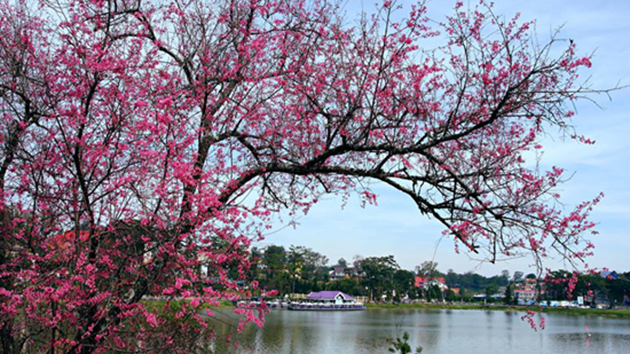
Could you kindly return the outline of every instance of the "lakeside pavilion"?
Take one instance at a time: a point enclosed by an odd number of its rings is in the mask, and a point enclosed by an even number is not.
[[[356,303],[355,299],[351,296],[340,291],[322,291],[318,292],[312,292],[307,295],[306,298],[307,301],[313,303],[332,304],[336,304],[340,305],[343,304]]]

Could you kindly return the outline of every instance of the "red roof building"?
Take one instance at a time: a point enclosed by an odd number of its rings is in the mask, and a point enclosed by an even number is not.
[[[415,287],[424,287],[427,285],[434,284],[442,286],[445,286],[445,281],[444,277],[429,277],[415,276],[415,278],[414,283]]]

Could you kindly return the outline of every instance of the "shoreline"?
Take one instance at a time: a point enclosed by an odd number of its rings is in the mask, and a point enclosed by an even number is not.
[[[525,312],[529,311],[576,316],[598,316],[610,318],[630,319],[630,310],[616,309],[551,308],[547,307],[527,306],[482,305],[472,304],[430,304],[426,303],[408,304],[367,303],[366,303],[366,311],[385,310],[427,309],[430,310],[466,310],[489,311],[518,312]],[[233,309],[236,307],[229,301],[225,300],[221,300],[218,306],[202,306],[202,308],[207,307],[211,309]],[[160,299],[143,300],[143,302],[153,308],[157,307],[161,309],[168,301]],[[182,300],[171,300],[171,304],[178,306]]]
[[[600,316],[604,317],[630,319],[630,310],[612,309],[602,309],[562,308],[555,308],[531,306],[488,306],[472,304],[454,304],[452,305],[446,304],[383,304],[366,303],[367,310],[412,309],[430,309],[463,310],[485,310],[511,312],[525,312],[530,311],[548,313],[563,314],[577,316]]]

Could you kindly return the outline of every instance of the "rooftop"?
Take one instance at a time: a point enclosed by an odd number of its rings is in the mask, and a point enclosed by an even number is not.
[[[351,296],[340,291],[322,291],[318,292],[312,292],[307,295],[307,299],[320,300],[333,300],[337,298],[340,294],[342,296],[344,300],[351,300],[355,299]]]

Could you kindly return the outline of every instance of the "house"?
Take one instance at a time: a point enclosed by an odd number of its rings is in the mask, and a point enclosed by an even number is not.
[[[526,278],[522,280],[521,286],[522,288],[528,290],[535,290],[538,283],[538,280],[535,278]]]
[[[488,297],[487,294],[476,294],[474,295],[473,296],[473,300],[476,301],[486,301]],[[505,295],[501,293],[497,293],[490,295],[490,297],[493,301],[503,300],[505,297]]]
[[[426,288],[427,288],[433,285],[437,285],[440,289],[440,290],[444,291],[449,288],[446,286],[444,277],[429,277],[415,276],[414,283],[415,287]]]
[[[610,271],[606,270],[601,272],[601,277],[609,280],[616,279],[618,278],[618,274],[614,271]]]
[[[426,283],[427,279],[424,277],[419,276],[415,276],[414,283],[415,287],[424,287],[424,286]]]
[[[345,269],[347,268],[344,266],[336,265],[332,267],[334,268],[329,272],[330,279],[332,280],[336,280],[345,278],[346,276]]]
[[[526,289],[515,289],[514,291],[514,295],[517,300],[519,304],[535,304],[538,293],[536,290]],[[545,292],[544,290],[540,290],[540,295],[544,294]]]
[[[306,299],[308,302],[336,304],[353,303],[355,302],[355,299],[351,296],[340,291],[321,291],[319,292],[312,292],[307,295]]]
[[[486,295],[484,294],[476,294],[474,295],[473,296],[473,301],[484,301],[486,299]]]
[[[359,275],[357,269],[354,267],[348,267],[340,265],[335,265],[331,271],[329,273],[330,280],[348,279],[352,277],[355,277]]]

